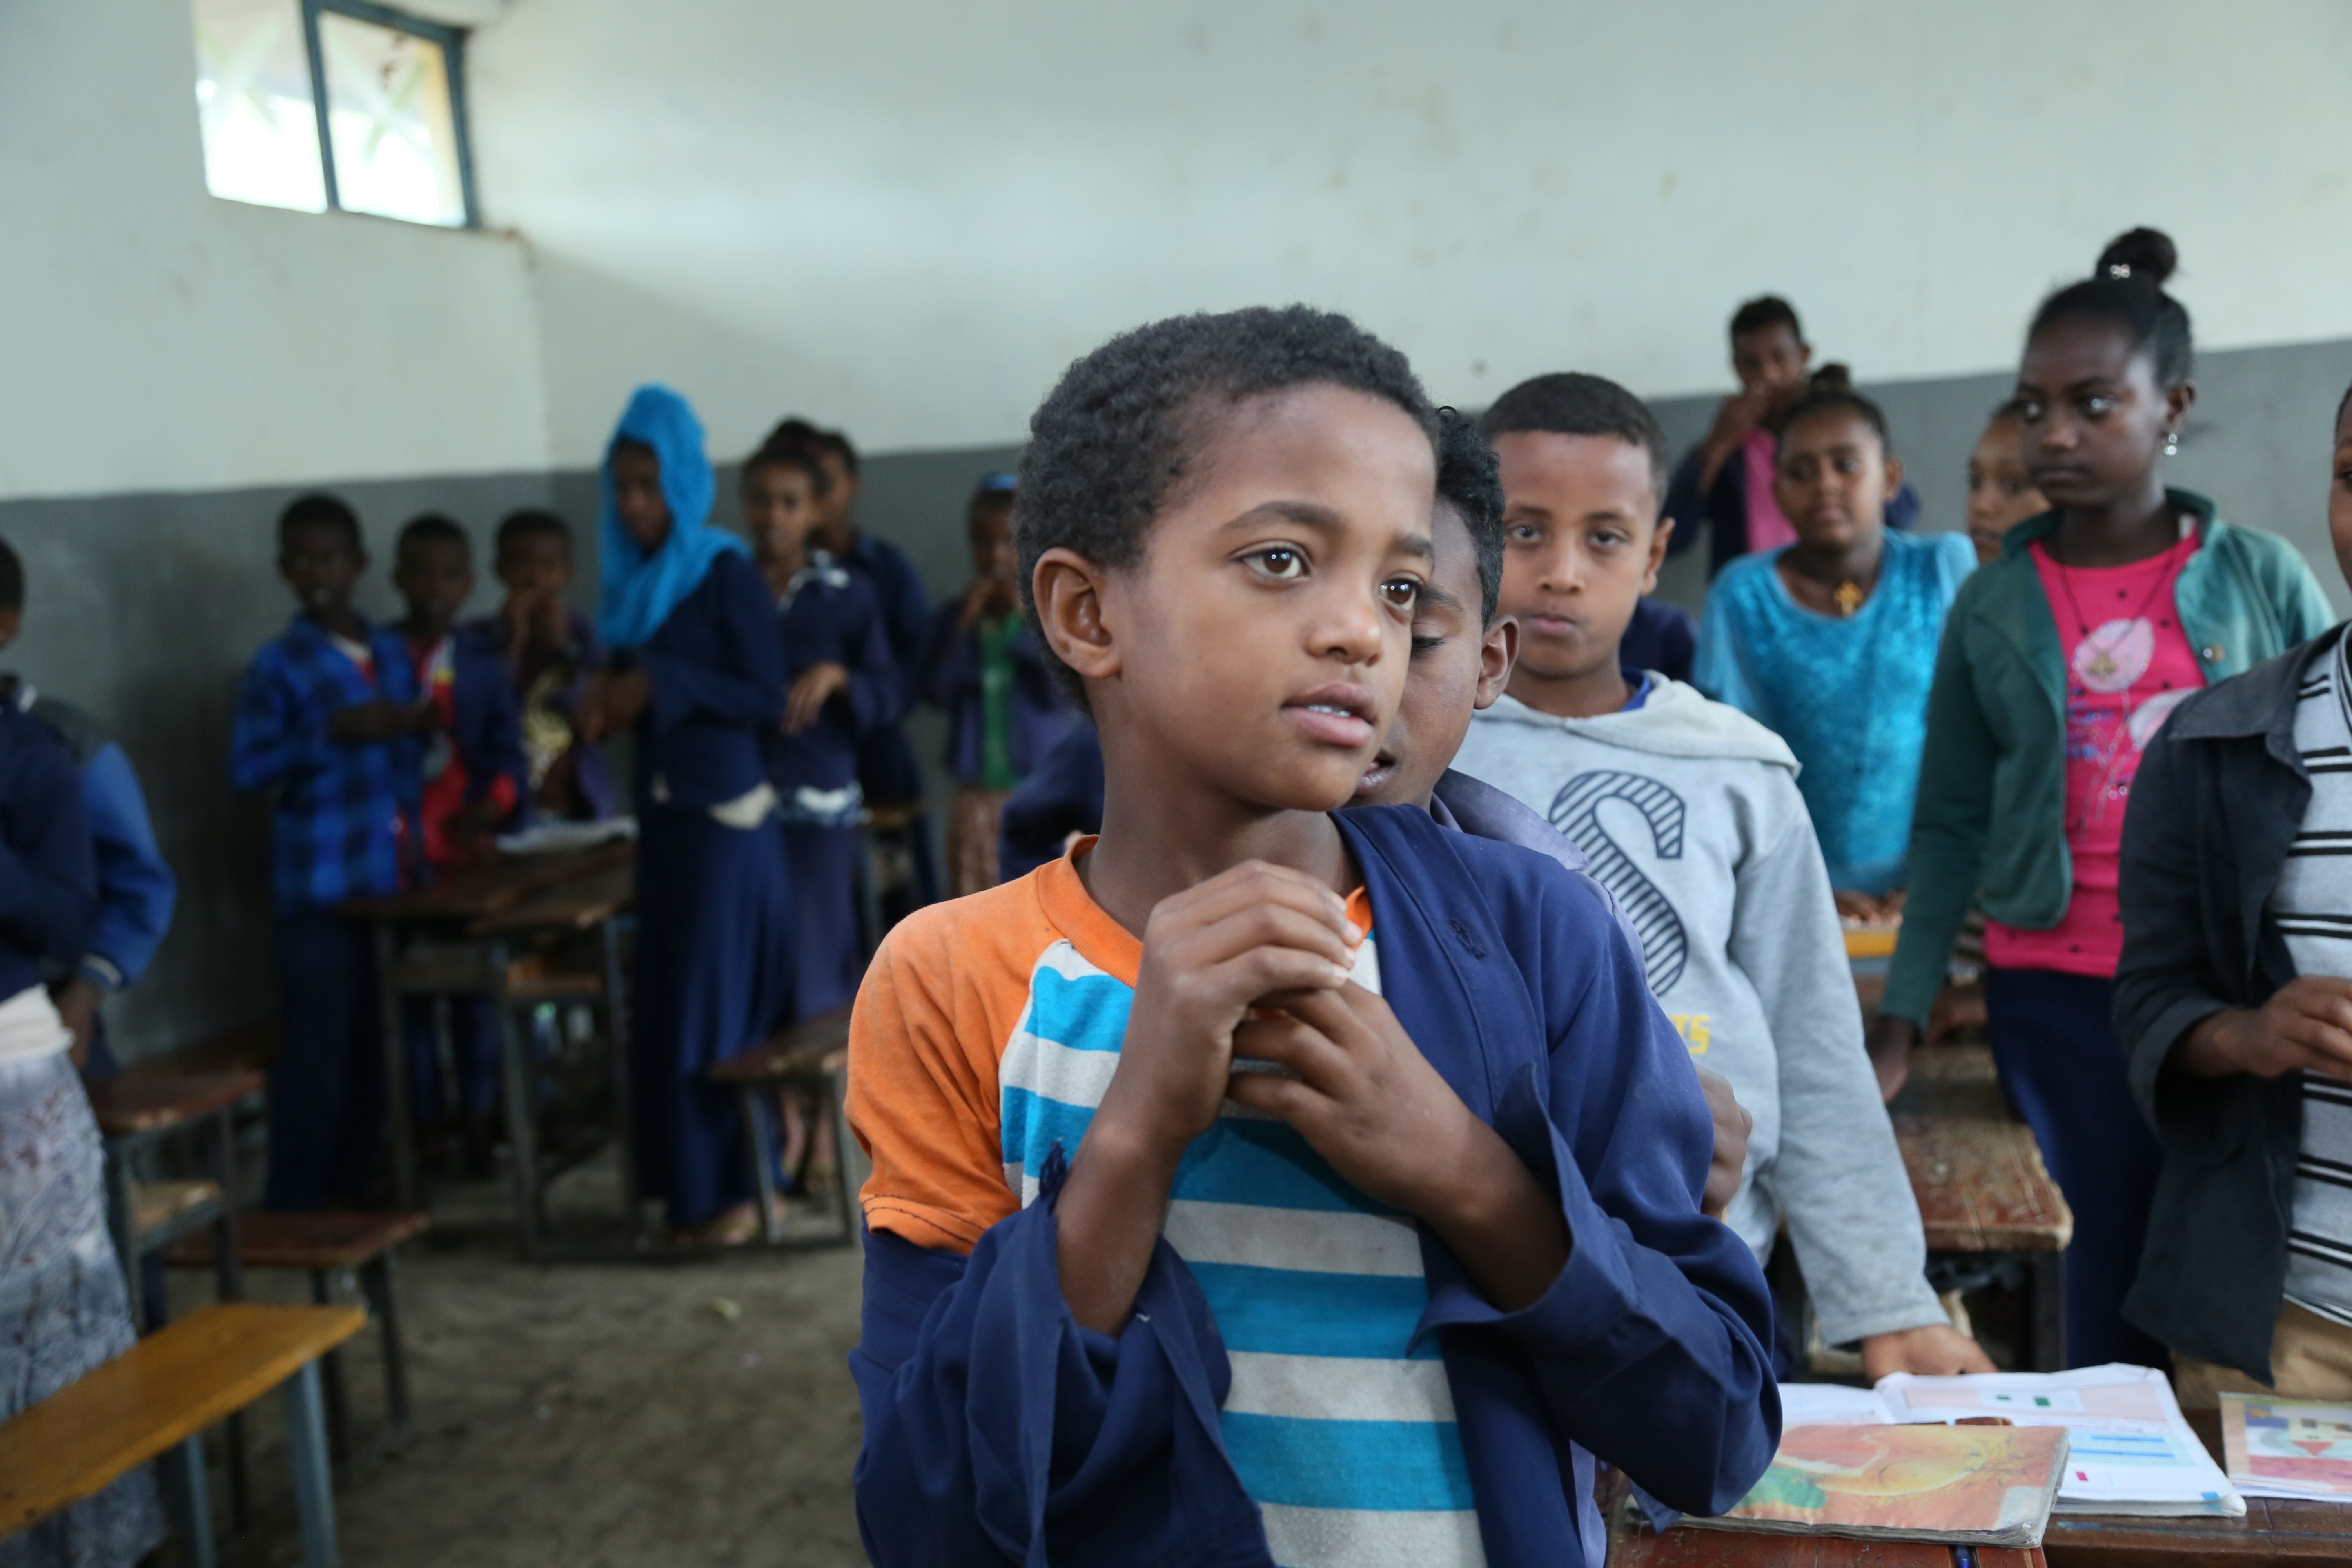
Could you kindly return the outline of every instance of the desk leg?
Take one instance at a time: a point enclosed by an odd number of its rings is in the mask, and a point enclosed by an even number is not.
[[[237,1236],[234,1107],[224,1107],[213,1119],[213,1173],[220,1190],[220,1217],[213,1227],[217,1295],[222,1302],[242,1300],[242,1264]],[[227,1468],[233,1524],[241,1534],[250,1528],[252,1511],[246,1424],[241,1411],[226,1417]]]
[[[775,1177],[776,1152],[772,1144],[769,1121],[761,1100],[763,1092],[772,1095],[775,1091],[771,1086],[746,1084],[739,1086],[739,1100],[747,1134],[747,1144],[754,1168],[756,1200],[763,1238],[772,1245],[782,1241],[782,1226]]]
[[[340,1347],[324,1352],[322,1375],[331,1458],[347,1463],[351,1453],[349,1405]],[[315,1269],[310,1271],[312,1301],[321,1307],[333,1304],[330,1270]]]
[[[630,998],[620,943],[621,916],[604,920],[601,931],[607,1036],[612,1079],[614,1129],[617,1145],[621,1202],[625,1219],[632,1234],[643,1234],[645,1207],[639,1200],[634,1130],[629,1049],[631,1034]]]
[[[387,1108],[393,1155],[393,1175],[396,1206],[406,1212],[419,1209],[417,1163],[401,998],[395,984],[398,942],[393,922],[380,920],[373,924],[383,1058],[387,1078]]]
[[[339,1568],[331,1464],[323,1415],[319,1365],[315,1360],[302,1366],[286,1385],[288,1437],[293,1466],[305,1568]]]
[[[2063,1252],[2044,1251],[2032,1254],[2030,1264],[2032,1282],[2032,1366],[2036,1372],[2058,1372],[2066,1366]]]
[[[150,1332],[143,1297],[143,1260],[136,1247],[129,1149],[114,1140],[106,1141],[104,1160],[109,1227],[125,1276],[129,1312],[135,1334]]]
[[[853,1246],[857,1240],[856,1196],[852,1184],[852,1152],[855,1147],[846,1121],[845,1103],[845,1074],[826,1074],[823,1094],[824,1113],[831,1129],[835,1146],[835,1158],[837,1215],[842,1227],[842,1242]]]
[[[875,831],[869,827],[861,827],[860,835],[862,872],[860,892],[861,916],[865,929],[860,932],[864,957],[869,962],[878,947],[883,932],[884,910],[881,881],[881,858]]]
[[[182,1561],[194,1568],[215,1568],[215,1544],[210,1519],[202,1432],[194,1433],[161,1457],[162,1479],[165,1500],[181,1544]]]
[[[359,1272],[361,1283],[376,1320],[380,1336],[389,1421],[395,1433],[405,1433],[410,1424],[410,1404],[404,1363],[404,1352],[395,1304],[392,1253],[383,1252],[362,1266]]]
[[[524,1258],[534,1262],[540,1258],[543,1219],[532,1076],[527,1044],[515,1021],[513,1001],[505,991],[505,977],[511,955],[506,942],[494,942],[488,946],[489,988],[497,1026],[518,1218]]]

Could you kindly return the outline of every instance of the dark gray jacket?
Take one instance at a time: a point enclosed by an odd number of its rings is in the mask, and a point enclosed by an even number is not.
[[[2295,973],[2283,937],[2265,911],[2312,792],[2294,739],[2298,689],[2306,670],[2333,652],[2341,626],[2184,701],[2150,744],[2132,786],[2123,837],[2119,884],[2126,940],[2115,987],[2115,1028],[2128,1055],[2132,1089],[2166,1151],[2138,1274],[2124,1315],[2175,1350],[2270,1383],[2270,1348],[2283,1289],[2302,1112],[2297,1077],[2201,1079],[2165,1068],[2170,1049],[2196,1022],[2225,1009],[2259,1007]]]

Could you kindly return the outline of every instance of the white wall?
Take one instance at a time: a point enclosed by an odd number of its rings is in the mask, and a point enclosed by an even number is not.
[[[0,0],[0,499],[545,468],[549,439],[527,251],[514,237],[435,230],[369,217],[284,212],[215,199],[205,190],[188,0]]]
[[[478,167],[492,217],[519,226],[538,251],[551,421],[559,461],[589,461],[632,381],[658,374],[698,399],[721,451],[745,447],[787,407],[823,413],[882,448],[1011,439],[1060,366],[1117,329],[1167,311],[1301,298],[1349,309],[1410,351],[1441,396],[1478,405],[1524,374],[1576,363],[1660,395],[1724,384],[1722,321],[1738,299],[1770,288],[1794,295],[1818,345],[1878,380],[1988,370],[2011,363],[2025,314],[2049,286],[2084,273],[2106,237],[2140,221],[2169,227],[2188,262],[2179,288],[2213,347],[2352,334],[2352,143],[2342,134],[2352,68],[2352,8],[2336,0],[2273,0],[2221,7],[2181,0],[1984,0],[1964,6],[1811,0],[1748,7],[1711,0],[1434,5],[1418,0],[1173,0],[1150,6],[1083,0],[715,0],[656,7],[633,0],[519,0],[474,49]]]

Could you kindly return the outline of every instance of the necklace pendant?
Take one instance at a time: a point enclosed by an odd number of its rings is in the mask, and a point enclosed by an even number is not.
[[[2102,647],[2087,663],[2087,674],[2103,680],[2112,678],[2119,667],[2109,652]]]
[[[1859,584],[1851,579],[1840,584],[1833,593],[1832,601],[1842,616],[1850,618],[1854,615],[1864,601],[1864,595]]]

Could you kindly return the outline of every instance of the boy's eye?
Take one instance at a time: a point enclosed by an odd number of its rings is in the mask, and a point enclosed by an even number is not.
[[[1433,652],[1444,645],[1446,639],[1443,637],[1415,633],[1411,638],[1411,652],[1414,658]]]
[[[1543,539],[1543,530],[1536,525],[1525,522],[1507,525],[1506,532],[1507,542],[1524,544],[1538,542]]]
[[[1294,547],[1278,545],[1266,547],[1252,552],[1244,558],[1259,574],[1278,581],[1294,581],[1303,576],[1307,565],[1304,553]]]
[[[2038,401],[2019,399],[2014,405],[2021,421],[2027,423],[2039,423],[2044,416],[2044,408]]]
[[[1417,604],[1423,585],[1417,578],[1401,577],[1391,579],[1382,584],[1380,591],[1382,596],[1391,606],[1410,610]]]
[[[2102,395],[2095,395],[2082,399],[2081,407],[2085,416],[2094,418],[2103,417],[2112,410],[2115,405],[2114,398]]]

